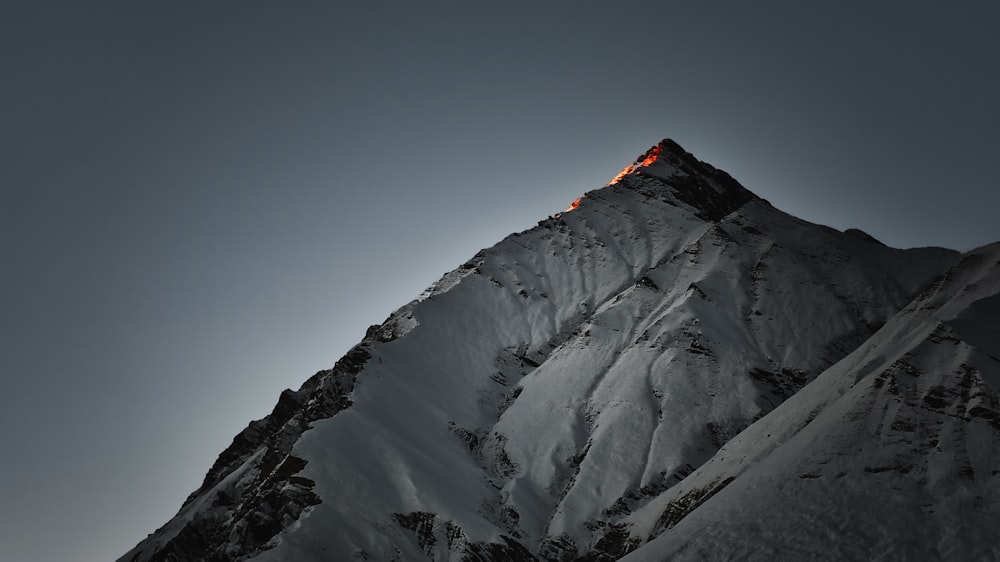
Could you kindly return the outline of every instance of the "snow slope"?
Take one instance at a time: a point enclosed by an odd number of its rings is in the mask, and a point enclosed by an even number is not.
[[[804,389],[727,444],[708,464],[630,518],[636,529],[658,537],[625,560],[784,559],[837,560],[997,560],[1000,554],[996,532],[1000,519],[1000,337],[1000,243],[972,251],[856,351],[832,367]]]
[[[479,253],[377,327],[331,370],[317,373],[298,391],[285,391],[273,413],[237,436],[175,518],[121,560],[347,560],[611,560],[658,536],[633,554],[655,558],[676,547],[663,542],[685,529],[680,523],[663,534],[662,513],[688,491],[736,471],[718,450],[755,421],[760,428],[774,408],[803,389],[819,388],[813,379],[871,338],[935,276],[955,262],[957,253],[939,249],[893,250],[856,231],[844,233],[796,219],[771,207],[724,173],[698,161],[672,141],[662,141],[604,189],[589,192],[574,210],[548,219]],[[971,313],[956,322],[977,335],[984,315]],[[692,472],[714,457],[720,473]]]

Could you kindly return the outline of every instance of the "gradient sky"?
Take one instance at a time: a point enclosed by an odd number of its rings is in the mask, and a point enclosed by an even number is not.
[[[994,2],[630,2],[94,1],[0,1],[2,100],[0,376],[0,559],[29,562],[113,560],[173,515],[221,451],[250,420],[268,414],[280,391],[331,365],[373,325],[474,253],[562,208],[583,192],[600,186],[656,141],[668,136],[785,211],[838,228],[859,227],[892,246],[941,245],[963,250],[1000,239],[1000,190],[995,169],[1000,151],[1000,3]]]

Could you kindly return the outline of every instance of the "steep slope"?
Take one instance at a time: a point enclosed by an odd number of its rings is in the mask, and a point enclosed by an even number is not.
[[[1000,243],[971,252],[859,348],[781,406],[727,444],[709,463],[631,518],[635,529],[660,537],[629,556],[626,560],[783,559],[836,560],[995,560],[1000,558],[1000,541],[995,539],[1000,513]]]
[[[729,440],[866,340],[955,258],[955,253],[940,249],[894,250],[855,232],[843,233],[795,219],[748,192],[727,174],[697,160],[672,141],[663,141],[618,175],[607,188],[589,192],[565,212],[481,252],[367,333],[366,338],[331,370],[318,373],[297,392],[286,391],[273,412],[237,436],[175,518],[121,559],[126,560],[229,560],[257,555],[259,560],[398,559],[532,560],[613,559],[640,545],[653,529],[632,514],[646,512]]]

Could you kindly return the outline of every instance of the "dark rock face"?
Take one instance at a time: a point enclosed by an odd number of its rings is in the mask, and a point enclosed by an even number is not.
[[[641,538],[630,534],[626,524],[604,524],[598,530],[598,538],[589,552],[576,560],[580,562],[611,562],[619,559],[640,546],[643,542]]]
[[[635,190],[651,197],[669,202],[674,198],[697,209],[696,215],[705,220],[717,222],[750,201],[758,198],[727,173],[699,160],[671,139],[665,139],[650,151],[656,151],[656,162],[668,164],[674,169],[668,176],[657,171],[657,166],[641,167],[632,173],[625,176],[616,185]],[[648,152],[636,161],[641,162],[652,154]]]
[[[752,369],[749,374],[750,377],[766,385],[770,393],[781,398],[783,400],[799,391],[807,382],[813,378],[806,373],[799,370],[791,369],[782,369],[778,372],[772,372],[759,369]]]
[[[398,524],[404,528],[412,532],[421,550],[426,554],[430,555],[438,542],[434,530],[435,514],[427,512],[414,512],[407,514],[396,513],[392,516]]]
[[[551,562],[571,562],[578,559],[578,549],[573,539],[565,535],[561,535],[554,537],[548,537],[542,541],[539,550],[539,555],[544,560]]]
[[[704,503],[732,482],[733,478],[726,479],[704,489],[695,489],[674,501],[670,502],[662,513],[649,539],[653,538],[674,526],[695,509]]]
[[[219,492],[213,505],[213,515],[193,519],[173,538],[151,556],[149,560],[167,562],[193,560],[203,560],[209,562],[224,562],[252,555],[264,549],[263,545],[276,535],[291,521],[298,519],[307,508],[321,502],[313,490],[314,482],[294,475],[306,465],[304,460],[288,455],[279,466],[249,489],[259,488],[265,491],[261,494],[249,494],[241,501],[245,487],[233,487]]]
[[[454,521],[445,521],[433,513],[427,512],[414,512],[409,514],[396,513],[392,515],[395,522],[401,527],[411,532],[412,536],[420,550],[431,559],[435,559],[435,554],[440,554],[451,560],[457,557],[464,562],[539,562],[524,545],[505,535],[500,536],[503,542],[470,542],[462,528]]]
[[[277,404],[267,417],[250,423],[246,429],[235,437],[232,444],[222,453],[207,474],[202,486],[187,499],[185,505],[214,486],[243,463],[262,446],[267,447],[263,468],[271,468],[290,451],[291,446],[313,421],[330,417],[351,405],[348,397],[354,386],[354,378],[370,357],[366,343],[362,343],[351,350],[332,369],[318,372],[305,382],[298,391],[284,390],[280,396]]]
[[[855,228],[851,228],[844,230],[845,234],[849,235],[864,241],[882,246],[884,246],[884,244],[869,234],[859,229]]]
[[[210,562],[220,562],[246,558],[269,548],[269,541],[303,514],[308,507],[321,503],[313,490],[315,482],[297,475],[306,465],[306,461],[290,454],[293,445],[312,422],[330,417],[352,405],[349,397],[355,385],[356,376],[371,357],[368,346],[369,338],[351,350],[331,369],[319,372],[305,382],[298,391],[284,390],[269,416],[250,423],[219,456],[199,489],[190,495],[181,507],[181,513],[201,507],[193,518],[166,542],[150,544],[148,539],[136,547],[124,560],[145,559],[166,562],[194,560]],[[203,505],[210,501],[208,509]]]

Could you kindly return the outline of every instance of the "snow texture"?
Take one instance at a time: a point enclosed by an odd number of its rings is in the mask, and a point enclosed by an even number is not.
[[[579,206],[482,251],[376,327],[335,369],[319,373],[236,439],[175,518],[121,560],[552,560],[801,558],[824,559],[991,558],[1000,554],[988,532],[997,522],[997,440],[1000,425],[997,246],[964,255],[935,248],[891,249],[858,230],[845,233],[790,217],[749,192],[726,174],[695,159],[672,141],[661,142],[652,164],[646,153],[619,182],[586,194]]]

